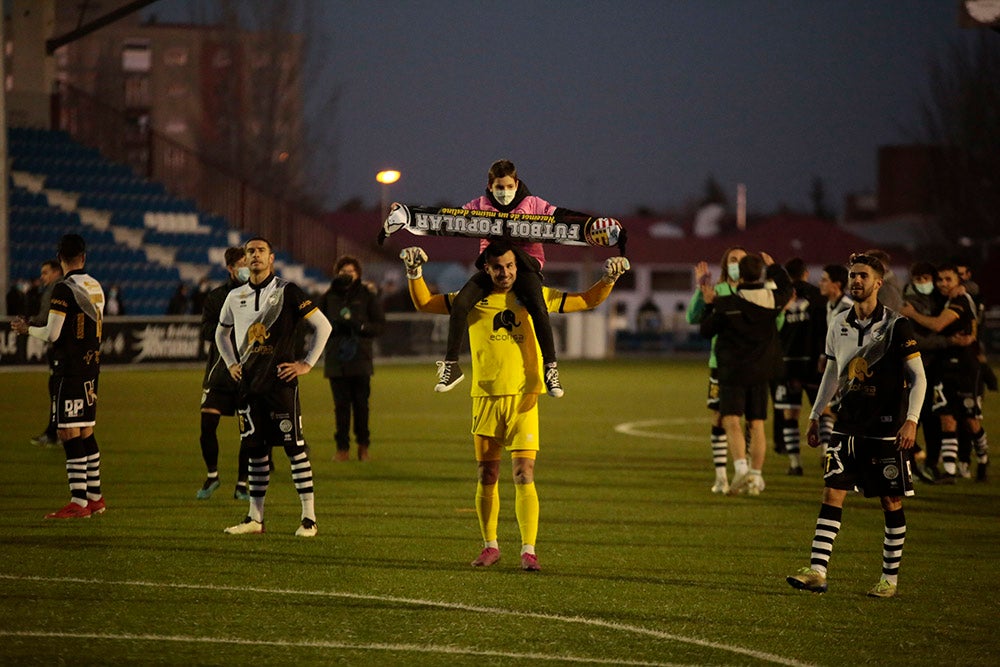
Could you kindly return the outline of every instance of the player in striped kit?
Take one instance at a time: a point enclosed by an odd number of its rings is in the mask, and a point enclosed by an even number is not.
[[[17,334],[27,334],[51,343],[52,397],[55,406],[58,437],[64,448],[71,501],[59,510],[45,515],[46,519],[86,518],[105,512],[105,503],[101,489],[99,448],[94,433],[96,418],[102,325],[105,299],[101,284],[85,271],[86,247],[84,239],[79,234],[67,234],[60,239],[57,255],[65,276],[53,288],[47,320],[45,326],[29,326],[28,321],[20,317],[11,324]]]
[[[879,258],[855,254],[849,260],[849,286],[855,307],[836,316],[828,329],[826,348],[827,364],[810,417],[807,441],[812,448],[819,445],[819,417],[825,407],[833,400],[837,416],[833,434],[825,456],[825,488],[813,538],[810,565],[786,579],[793,588],[820,593],[827,591],[827,572],[833,544],[841,526],[843,506],[849,490],[861,489],[866,497],[880,496],[884,517],[882,577],[867,595],[884,599],[897,594],[898,574],[907,527],[902,505],[903,495],[913,495],[907,452],[913,445],[927,383],[911,322],[878,302],[878,296],[885,270]]]
[[[319,360],[332,329],[329,321],[298,286],[274,275],[274,251],[269,241],[256,237],[245,244],[250,275],[248,283],[231,291],[223,304],[215,337],[220,353],[234,379],[238,381],[240,397],[238,411],[242,444],[246,446],[249,459],[249,512],[243,522],[225,529],[228,534],[264,533],[264,501],[270,478],[270,459],[272,447],[283,446],[290,460],[293,480],[302,506],[301,522],[295,534],[304,538],[317,535],[312,469],[302,429],[297,377],[309,372]],[[314,331],[311,346],[300,361],[295,358],[295,329],[302,320]],[[239,351],[235,350],[230,334],[234,331]]]

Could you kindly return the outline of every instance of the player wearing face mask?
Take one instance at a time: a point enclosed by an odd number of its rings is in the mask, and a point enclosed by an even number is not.
[[[719,406],[718,364],[715,352],[715,340],[713,337],[709,363],[710,375],[707,402],[708,409],[712,411],[711,446],[716,479],[710,490],[714,493],[725,495],[729,490],[727,471],[728,438],[722,424]],[[720,262],[720,280],[715,286],[716,296],[728,296],[736,293],[736,288],[739,282],[739,262],[747,253],[746,249],[736,246],[725,249]],[[705,314],[706,303],[700,286],[711,283],[713,279],[707,262],[701,261],[693,268],[697,285],[686,312],[686,321],[690,324],[700,324]]]
[[[513,291],[532,318],[545,369],[543,377],[548,395],[558,398],[564,394],[559,377],[555,347],[548,312],[542,293],[542,270],[545,260],[543,244],[535,242],[512,241],[518,269]],[[527,187],[518,177],[515,165],[508,160],[498,160],[489,168],[486,194],[464,204],[463,209],[546,215],[576,212],[558,207],[530,193]],[[450,316],[447,348],[444,362],[438,362],[439,380],[434,390],[440,392],[449,391],[465,377],[458,364],[458,354],[466,331],[468,314],[477,302],[489,295],[493,288],[490,278],[484,271],[485,260],[481,253],[475,265],[480,271],[472,277],[449,304]],[[490,239],[481,239],[480,253],[489,245]]]
[[[206,347],[208,356],[203,383],[201,410],[200,445],[207,472],[207,478],[196,494],[197,499],[209,499],[221,484],[218,471],[219,444],[217,430],[222,416],[235,416],[238,398],[237,384],[232,378],[215,344],[215,334],[222,306],[229,292],[248,281],[250,274],[244,249],[240,247],[230,247],[225,252],[226,269],[229,275],[228,281],[207,293],[203,304],[201,330],[202,340],[208,343]],[[248,457],[241,443],[238,459],[237,483],[234,492],[234,499],[249,500],[247,481],[248,473]]]

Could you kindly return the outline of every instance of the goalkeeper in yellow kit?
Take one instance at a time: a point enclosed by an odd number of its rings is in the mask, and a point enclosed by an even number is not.
[[[497,532],[499,506],[498,481],[501,455],[504,448],[510,452],[516,496],[515,509],[522,540],[521,569],[528,571],[540,570],[535,548],[538,527],[539,505],[534,483],[534,464],[539,445],[537,398],[545,389],[541,374],[543,365],[531,318],[511,290],[517,275],[516,259],[508,240],[493,240],[485,250],[485,271],[492,281],[493,293],[477,303],[468,316],[469,341],[472,354],[473,437],[478,470],[476,508],[484,543],[483,551],[471,564],[476,567],[491,566],[500,560]],[[627,258],[615,257],[606,260],[603,276],[585,292],[572,294],[545,287],[543,291],[549,312],[565,313],[593,309],[608,297],[617,278],[630,268]],[[448,315],[453,294],[431,294],[422,276],[422,266],[427,260],[427,254],[419,247],[408,247],[399,254],[405,263],[411,297],[417,311]]]

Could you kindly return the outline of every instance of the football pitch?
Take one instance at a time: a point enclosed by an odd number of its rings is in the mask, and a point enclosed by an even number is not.
[[[905,501],[907,531],[898,598],[879,601],[864,595],[880,576],[883,522],[877,499],[849,496],[831,562],[828,594],[793,591],[784,580],[807,562],[822,487],[818,452],[804,451],[805,477],[788,477],[786,459],[769,451],[761,497],[713,496],[704,359],[562,363],[565,398],[541,398],[541,449],[535,473],[541,508],[538,573],[522,573],[508,460],[501,467],[500,563],[486,570],[469,567],[481,546],[474,506],[475,468],[471,449],[469,379],[449,394],[434,394],[434,364],[379,365],[373,380],[371,462],[333,463],[333,404],[320,370],[302,378],[303,421],[313,460],[319,533],[313,540],[294,537],[300,510],[283,451],[276,450],[262,536],[228,536],[221,530],[243,519],[247,504],[232,498],[238,435],[232,418],[220,425],[222,488],[208,501],[194,499],[205,475],[198,445],[201,370],[104,370],[97,427],[107,513],[87,520],[42,520],[68,500],[63,453],[27,443],[45,423],[45,371],[2,373],[3,510],[0,517],[0,664],[190,664],[507,665],[522,664],[725,665],[996,665],[1000,659],[996,595],[1000,585],[1000,479],[985,485],[962,479],[954,487],[917,485],[917,496]],[[987,432],[1000,439],[997,395],[986,395]]]

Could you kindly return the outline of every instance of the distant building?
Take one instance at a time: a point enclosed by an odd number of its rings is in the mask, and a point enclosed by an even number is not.
[[[140,24],[136,13],[60,48],[55,55],[55,75],[63,91],[62,125],[81,136],[88,133],[75,125],[94,122],[96,115],[90,104],[105,105],[125,115],[121,154],[111,156],[131,164],[139,174],[154,174],[167,181],[187,180],[186,193],[211,185],[210,175],[188,157],[190,151],[234,173],[265,175],[264,184],[300,180],[302,167],[303,121],[303,97],[300,77],[303,46],[301,35],[244,32],[222,25],[206,26],[182,24]],[[71,31],[78,24],[78,3],[56,3],[56,35]],[[150,129],[167,139],[167,144],[151,151]],[[171,151],[170,142],[181,149]]]

